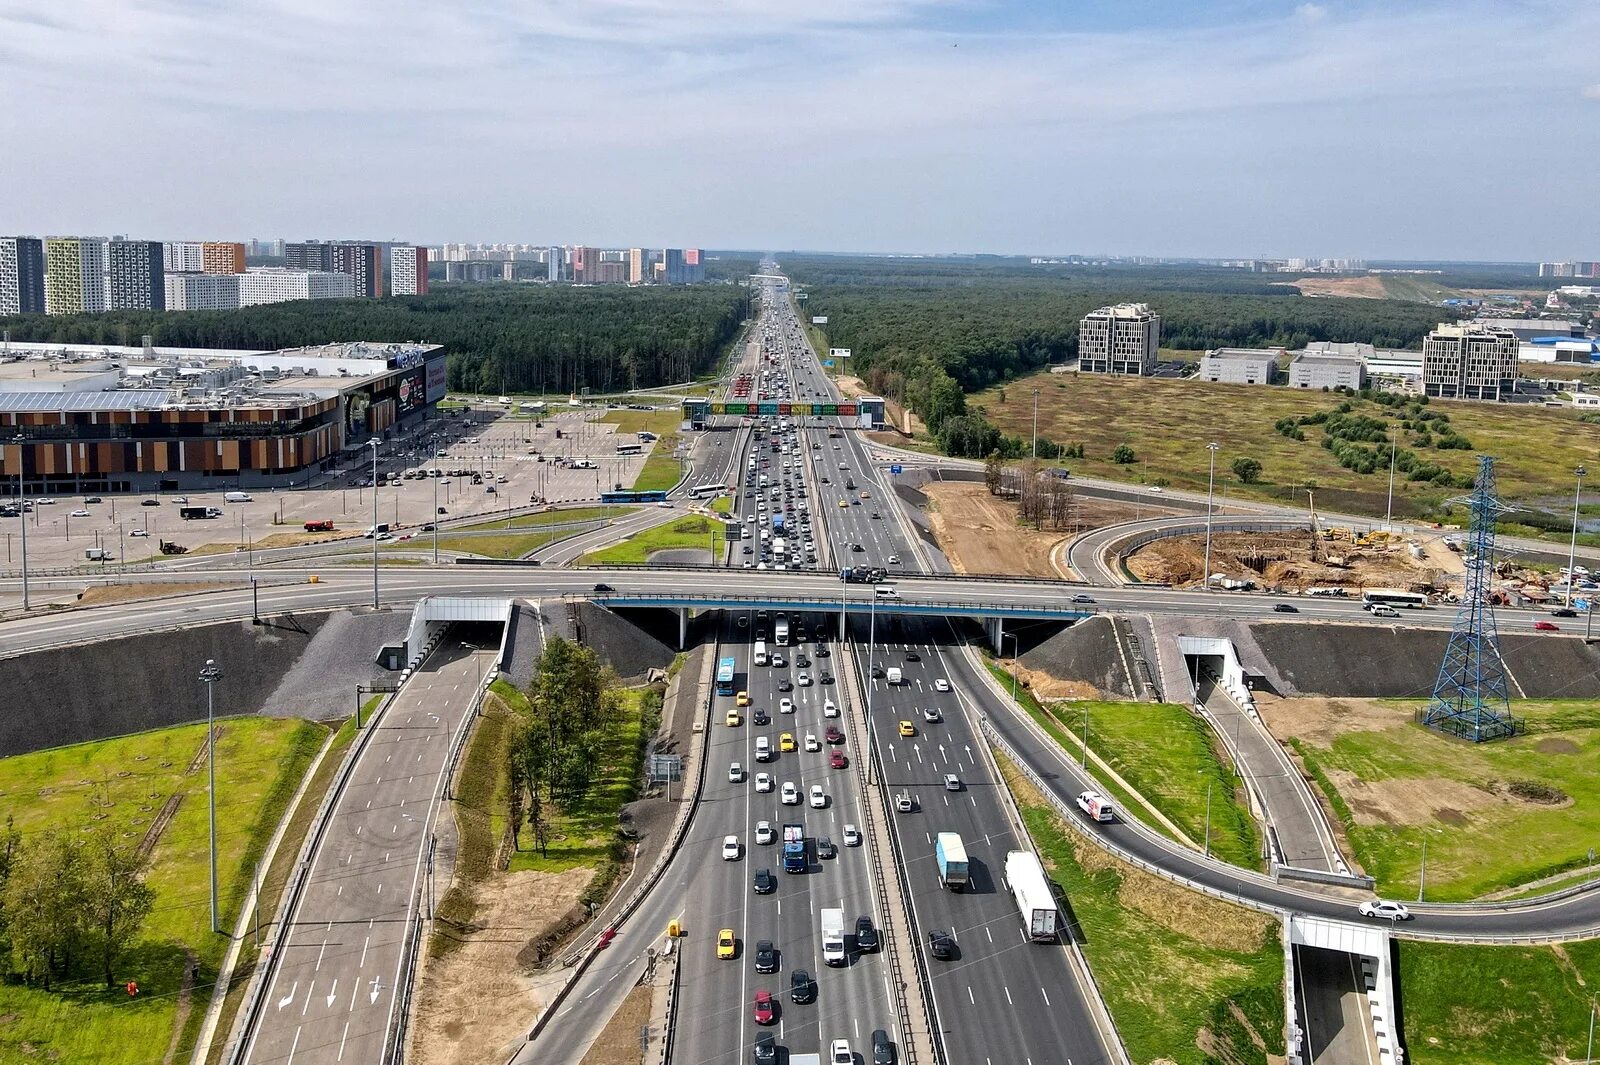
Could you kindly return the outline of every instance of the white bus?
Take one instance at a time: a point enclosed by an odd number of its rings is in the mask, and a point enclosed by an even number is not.
[[[702,498],[708,496],[717,496],[725,493],[730,490],[724,484],[707,484],[693,487],[690,493],[693,498]]]
[[[1388,589],[1372,589],[1362,591],[1363,606],[1384,605],[1402,608],[1422,609],[1428,606],[1427,598],[1424,594]]]
[[[754,645],[754,664],[758,666],[765,666],[769,664],[769,660],[766,642],[763,640],[757,640]]]
[[[777,646],[789,646],[789,623],[786,614],[780,613],[776,615],[774,626],[774,641]]]

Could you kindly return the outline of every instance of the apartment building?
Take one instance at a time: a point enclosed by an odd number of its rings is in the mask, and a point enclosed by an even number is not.
[[[683,284],[700,283],[706,279],[700,249],[669,249],[663,252],[664,268],[664,280],[666,284]]]
[[[334,298],[349,298],[356,295],[354,278],[343,272],[297,270],[286,268],[255,268],[237,276],[239,288],[239,303],[241,307],[294,300]]]
[[[166,306],[163,244],[153,241],[112,240],[106,247],[106,272],[105,285],[107,310],[164,310]]]
[[[1425,394],[1436,397],[1496,401],[1506,398],[1514,391],[1517,374],[1519,343],[1517,336],[1509,330],[1493,329],[1474,324],[1442,324],[1424,339],[1422,357],[1422,377]]]
[[[1161,319],[1144,303],[1134,303],[1104,307],[1092,312],[1080,321],[1079,344],[1079,372],[1119,375],[1149,375],[1155,371],[1159,346]]]
[[[100,238],[48,238],[44,241],[45,259],[45,291],[46,313],[53,314],[101,313],[107,309],[107,297],[105,284],[107,241]]]
[[[628,252],[628,266],[627,283],[635,285],[642,284],[645,279],[646,254],[643,248],[630,248]]]
[[[32,237],[0,237],[0,315],[12,315],[22,313],[44,313],[46,309],[45,288],[45,262],[43,241]]]
[[[427,294],[429,253],[426,247],[395,245],[390,250],[390,293],[395,296]]]
[[[1275,384],[1278,378],[1277,360],[1285,351],[1281,348],[1259,349],[1221,348],[1207,351],[1199,363],[1198,379],[1210,382],[1238,384]]]
[[[204,242],[201,246],[202,271],[209,274],[240,274],[246,271],[246,253],[244,244],[235,242]]]
[[[204,265],[204,244],[198,241],[178,241],[163,243],[164,259],[164,272],[171,273],[202,272]]]
[[[239,307],[241,274],[170,273],[165,276],[166,309],[174,311],[183,310],[230,310]]]
[[[384,248],[376,243],[337,243],[332,246],[332,271],[349,275],[353,281],[353,295],[360,297],[376,298],[384,294],[383,275]]]

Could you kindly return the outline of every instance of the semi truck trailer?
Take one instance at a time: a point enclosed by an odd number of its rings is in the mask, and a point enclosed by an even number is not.
[[[1038,942],[1054,941],[1057,934],[1058,912],[1053,893],[1037,856],[1033,852],[1017,850],[1007,853],[1005,869],[1007,881],[1021,917],[1024,929],[1031,940]]]
[[[953,832],[940,832],[936,839],[936,850],[935,854],[940,878],[945,887],[957,892],[963,891],[968,882],[968,858],[960,835]]]

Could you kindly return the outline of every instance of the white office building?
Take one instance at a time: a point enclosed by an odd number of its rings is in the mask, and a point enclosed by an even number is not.
[[[1309,345],[1306,350],[1295,355],[1290,363],[1289,374],[1289,387],[1312,390],[1333,389],[1341,387],[1358,390],[1366,384],[1366,367],[1363,358],[1356,354],[1336,352],[1330,353],[1314,353]],[[1352,347],[1365,347],[1370,353],[1371,345],[1337,345]]]
[[[240,304],[240,274],[168,273],[165,279],[166,309],[171,311],[186,310],[235,310]]]
[[[1509,330],[1486,328],[1478,324],[1459,325],[1442,324],[1425,338],[1422,355],[1422,375],[1425,394],[1436,397],[1496,401],[1509,397],[1514,391],[1518,365],[1519,343],[1517,336]]]
[[[163,244],[164,270],[168,273],[200,272],[204,269],[203,256],[203,244],[199,241],[177,241]]]
[[[1198,379],[1210,382],[1253,385],[1275,383],[1278,377],[1278,359],[1285,351],[1281,348],[1259,349],[1221,348],[1207,351],[1199,363]]]
[[[1149,375],[1155,371],[1159,346],[1161,319],[1145,303],[1135,303],[1104,307],[1090,313],[1080,321],[1078,372],[1120,375]]]
[[[241,307],[295,300],[337,298],[352,298],[356,295],[354,278],[349,274],[336,272],[293,270],[282,268],[255,268],[237,276],[239,287],[239,303]]]

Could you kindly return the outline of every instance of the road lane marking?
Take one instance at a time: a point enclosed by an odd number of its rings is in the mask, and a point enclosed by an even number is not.
[[[370,935],[365,938],[358,968],[364,967],[365,960],[367,955],[368,947],[370,943]]]
[[[281,999],[277,1002],[277,1008],[280,1010],[291,1004],[295,996],[298,986],[297,980],[292,985],[291,990]]]
[[[336,1061],[342,1061],[346,1039],[348,1032],[349,1022],[347,1021],[344,1025],[341,1037]]]
[[[308,989],[308,995],[302,1010],[302,1016],[305,1016],[312,998],[311,991],[314,986],[315,982],[314,979]]]
[[[320,971],[320,965],[325,953],[327,942],[326,937],[323,941],[319,950],[317,961],[314,967],[314,971]]]
[[[289,1053],[286,1059],[286,1065],[292,1065],[295,1052],[297,1048],[301,1032],[301,1028],[297,1027]]]

